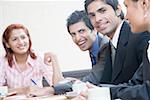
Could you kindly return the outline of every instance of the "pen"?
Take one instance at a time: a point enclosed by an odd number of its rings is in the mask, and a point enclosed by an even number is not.
[[[35,81],[31,79],[31,81],[34,85],[38,85],[37,84]]]

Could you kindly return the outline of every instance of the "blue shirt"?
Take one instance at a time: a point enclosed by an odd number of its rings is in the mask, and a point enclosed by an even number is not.
[[[100,48],[100,42],[102,39],[98,34],[97,32],[96,38],[92,45],[92,47],[90,51],[90,55],[92,66],[96,64],[97,62],[98,53]]]

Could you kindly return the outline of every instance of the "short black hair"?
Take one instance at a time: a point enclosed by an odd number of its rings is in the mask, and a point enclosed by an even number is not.
[[[119,3],[118,4],[118,0],[100,0],[111,6],[114,10],[115,11],[116,11],[118,7],[117,7]],[[97,0],[85,0],[84,5],[86,13],[87,11],[88,13],[87,8],[89,5],[90,4],[94,1],[99,1]],[[123,19],[124,19],[124,15],[123,11],[121,11],[120,18]]]
[[[82,21],[84,22],[87,27],[91,30],[94,30],[94,28],[91,23],[90,20],[87,15],[85,11],[83,10],[79,11],[77,10],[73,12],[67,19],[67,29],[70,34],[69,26],[79,22]]]

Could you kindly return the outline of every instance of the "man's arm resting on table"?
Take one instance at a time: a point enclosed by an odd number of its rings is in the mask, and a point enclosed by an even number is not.
[[[60,83],[57,84],[51,87],[53,87],[54,94],[66,94],[64,93],[72,91],[72,86],[74,82],[75,81],[68,81],[70,82]]]

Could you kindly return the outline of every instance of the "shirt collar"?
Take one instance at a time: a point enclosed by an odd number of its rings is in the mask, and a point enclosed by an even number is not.
[[[90,51],[90,53],[92,53],[96,58],[99,51],[99,47],[100,48],[99,42],[102,38],[97,34],[96,33],[96,38],[92,45],[92,47]]]
[[[150,41],[149,39],[148,43],[147,56],[150,63]]]
[[[30,55],[29,55],[27,59],[26,64],[30,65],[32,68],[34,65],[34,59],[32,59]],[[16,59],[14,55],[13,56],[13,61],[16,67],[18,65],[16,61]]]
[[[111,38],[111,42],[116,49],[117,47],[117,45],[120,32],[122,26],[124,21],[122,21],[121,24],[120,24],[115,32],[115,33],[112,39]]]

